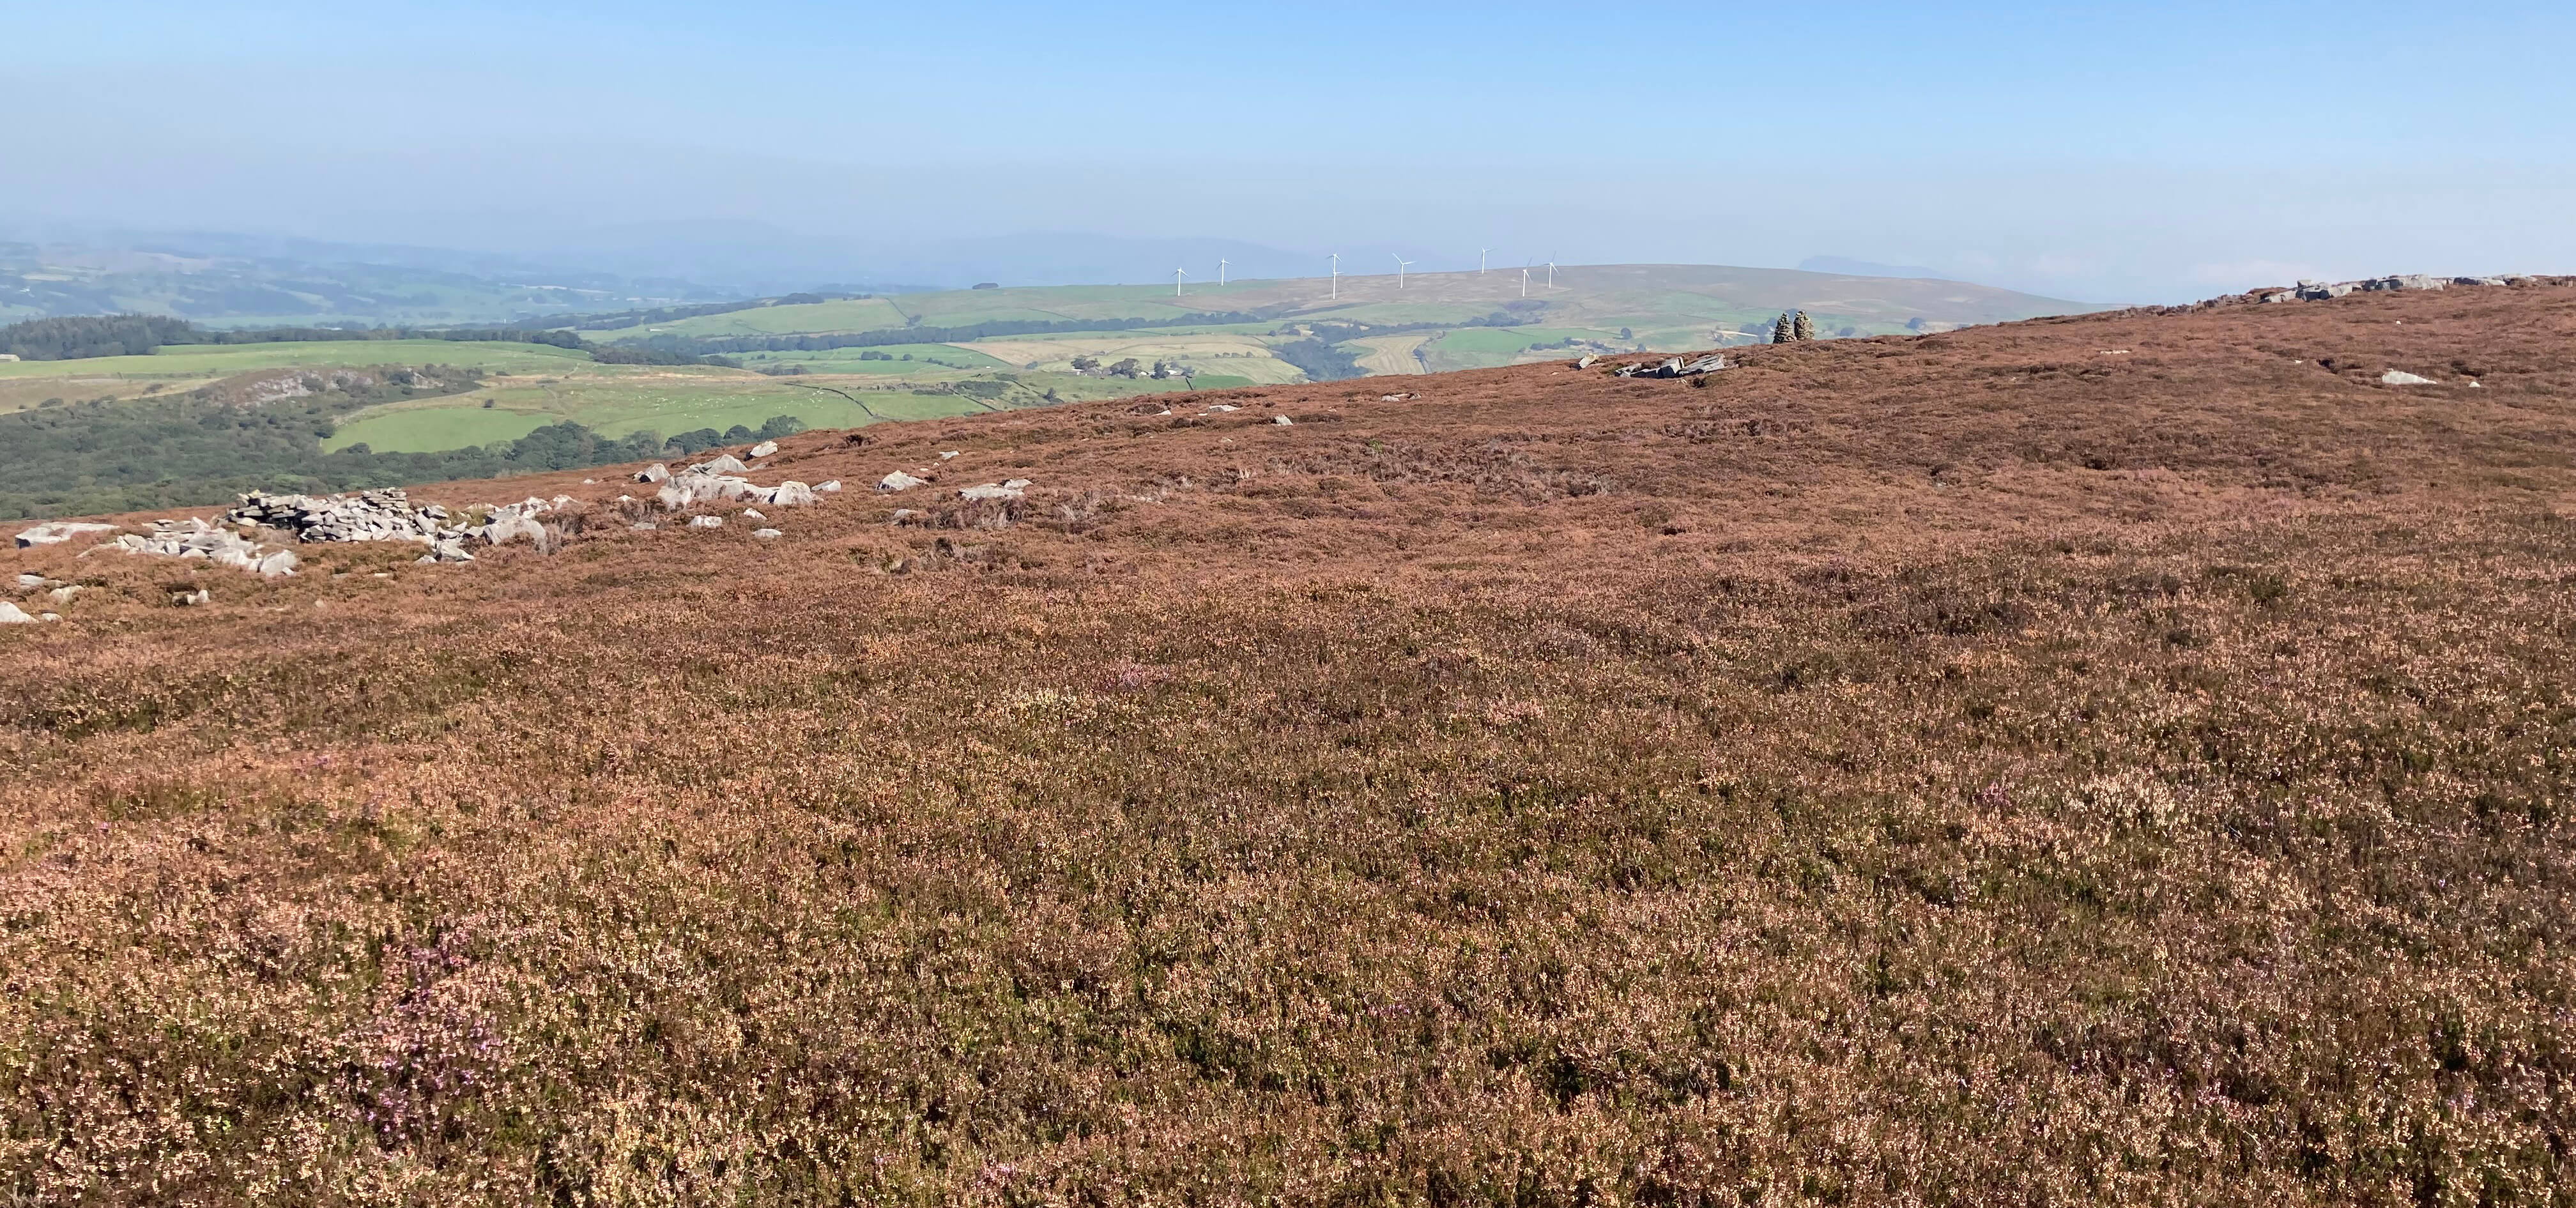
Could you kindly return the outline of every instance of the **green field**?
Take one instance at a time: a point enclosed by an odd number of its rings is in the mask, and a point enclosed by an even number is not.
[[[326,453],[363,444],[379,452],[431,452],[470,447],[519,438],[540,427],[556,422],[559,416],[488,408],[480,406],[418,406],[384,412],[343,424],[321,444]]]

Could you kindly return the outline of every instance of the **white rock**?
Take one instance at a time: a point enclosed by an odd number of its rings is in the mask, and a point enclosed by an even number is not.
[[[2380,379],[2383,384],[2398,386],[2437,384],[2436,380],[2403,371],[2391,369],[2384,373]]]
[[[36,619],[13,602],[0,601],[0,623],[33,623]]]
[[[48,611],[39,614],[38,619],[44,622],[57,622],[62,619],[60,615],[56,613]]]
[[[1023,490],[1031,485],[1031,481],[1023,478],[1013,478],[1005,481],[1001,484],[1004,488],[1014,490]]]
[[[48,598],[56,605],[68,605],[84,588],[79,585],[67,585],[52,590],[48,593]]]
[[[118,531],[119,526],[99,523],[57,521],[39,525],[16,534],[16,544],[20,549],[65,543],[81,535]]]
[[[697,516],[690,521],[690,527],[711,529],[723,527],[724,523],[723,518],[715,516]]]
[[[752,535],[755,539],[768,540],[775,539],[783,535],[782,531],[774,528],[761,528],[754,531]]]
[[[635,481],[642,483],[657,483],[665,481],[671,476],[665,464],[657,462],[638,472],[633,476]]]
[[[755,459],[767,457],[775,454],[779,447],[775,441],[764,441],[750,448],[748,456]]]
[[[658,526],[655,522],[649,521],[639,521],[630,526],[632,530],[647,531],[657,530]]]
[[[731,455],[723,455],[711,460],[691,465],[682,473],[697,474],[731,474],[746,471],[749,467]]]
[[[745,509],[741,514],[744,518],[756,520],[764,520],[767,518],[762,513],[755,509]]]
[[[1294,422],[1288,415],[1278,415],[1270,422],[1274,425],[1279,426],[1291,426]]]
[[[819,494],[837,493],[843,488],[839,480],[834,479],[815,485],[812,489]]]
[[[782,483],[772,491],[770,501],[775,506],[810,506],[819,502],[814,489],[800,482],[789,480]]]
[[[945,460],[952,459],[960,455],[958,451],[942,451],[938,455],[941,460]]]
[[[47,581],[43,575],[32,573],[22,573],[17,576],[17,586],[23,589],[40,587]]]
[[[1237,406],[1224,404],[1211,404],[1204,410],[1209,413],[1228,413],[1241,409]]]
[[[899,471],[888,473],[875,488],[880,492],[892,493],[911,489],[928,484],[928,480]]]
[[[1022,498],[1024,493],[1021,488],[1000,484],[984,484],[978,486],[963,488],[958,491],[958,497],[963,500],[972,501],[1001,500]]]

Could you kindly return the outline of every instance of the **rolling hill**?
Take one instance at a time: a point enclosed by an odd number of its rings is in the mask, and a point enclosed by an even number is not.
[[[1706,377],[1627,380],[1553,361],[1381,381],[1234,387],[793,435],[753,476],[853,485],[809,509],[702,505],[694,528],[597,470],[419,489],[451,507],[567,493],[548,540],[427,567],[404,545],[309,545],[293,578],[60,545],[15,552],[19,605],[62,618],[0,626],[0,1186],[28,1202],[836,1203],[2555,1203],[2576,1179],[2576,1017],[2567,1008],[2576,826],[2576,284],[2056,318],[1743,350]],[[936,480],[897,495],[863,489],[897,469]],[[1016,479],[1023,497],[969,500],[958,489]]]

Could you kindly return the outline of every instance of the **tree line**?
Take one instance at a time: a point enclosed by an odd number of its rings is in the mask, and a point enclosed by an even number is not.
[[[688,454],[719,445],[782,437],[804,429],[792,416],[775,416],[759,428],[701,429],[667,438],[649,431],[611,438],[570,420],[542,427],[521,438],[480,447],[423,453],[377,452],[362,444],[326,453],[321,446],[345,414],[378,401],[459,393],[479,384],[469,371],[432,366],[410,371],[384,370],[372,374],[377,384],[341,388],[246,408],[223,401],[214,387],[173,397],[120,400],[103,399],[0,415],[0,519],[99,514],[224,503],[249,490],[328,492],[572,469]]]
[[[589,353],[599,363],[666,365],[710,363],[739,366],[733,362],[659,348],[594,344],[575,332],[504,327],[448,328],[387,327],[360,329],[289,327],[211,331],[184,320],[148,315],[122,314],[32,319],[0,328],[0,351],[30,362],[147,355],[166,345],[248,345],[278,343],[425,340],[538,344]]]

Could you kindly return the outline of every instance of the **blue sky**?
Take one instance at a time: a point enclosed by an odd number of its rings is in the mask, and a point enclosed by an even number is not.
[[[0,218],[115,222],[542,251],[551,242],[731,223],[856,246],[1065,229],[1146,238],[1228,238],[1285,248],[1388,247],[1451,264],[1491,245],[1506,259],[1683,260],[1783,265],[1820,253],[1935,266],[1959,275],[2085,298],[2185,298],[2306,272],[2576,270],[2576,86],[2576,6],[2335,4],[1987,5],[1079,4],[235,4],[18,5],[0,92],[17,148],[0,159]]]

